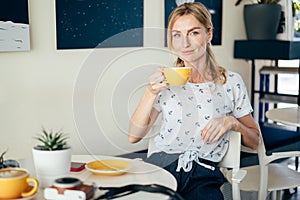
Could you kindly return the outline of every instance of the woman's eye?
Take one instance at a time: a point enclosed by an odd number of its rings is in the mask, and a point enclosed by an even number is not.
[[[172,37],[177,38],[181,37],[180,36],[180,34],[178,33],[174,33],[173,32]]]
[[[199,32],[197,31],[193,31],[189,33],[191,34],[189,35],[194,36],[199,35]]]

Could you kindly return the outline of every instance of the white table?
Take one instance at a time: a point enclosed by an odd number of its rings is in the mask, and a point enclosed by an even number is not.
[[[126,185],[131,184],[158,184],[163,185],[172,189],[176,191],[177,185],[176,179],[167,171],[159,167],[145,162],[141,160],[129,159],[117,157],[107,156],[78,155],[72,156],[72,161],[77,162],[88,162],[101,159],[123,159],[130,162],[132,166],[127,173],[117,176],[105,176],[95,175],[90,172],[86,170],[79,172],[71,172],[70,176],[78,178],[86,183],[95,183],[99,186],[108,187],[117,187]],[[168,197],[164,195],[160,194],[156,194],[144,192],[139,192],[117,199],[137,199],[148,200],[168,199]],[[44,199],[42,190],[32,199],[39,200]],[[103,191],[98,190],[95,195],[96,198],[101,194],[103,194]]]
[[[266,112],[266,117],[273,121],[281,123],[288,125],[300,127],[300,107],[298,106],[299,107],[284,108],[280,108],[272,109]]]

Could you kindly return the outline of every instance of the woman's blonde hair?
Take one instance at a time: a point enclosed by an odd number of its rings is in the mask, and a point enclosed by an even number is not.
[[[171,50],[172,48],[172,38],[171,31],[173,27],[176,20],[180,17],[184,15],[192,15],[205,27],[207,32],[211,31],[212,34],[213,30],[213,26],[211,18],[211,15],[208,10],[203,4],[198,2],[193,2],[195,3],[185,3],[179,6],[173,10],[169,16],[168,21],[168,27],[167,40],[168,46]],[[212,51],[210,41],[207,45],[206,50],[206,62],[207,68],[209,72],[209,76],[213,79],[214,82],[221,83],[223,84],[226,83],[226,69],[218,65],[218,64]],[[177,57],[176,66],[184,66],[184,61]]]

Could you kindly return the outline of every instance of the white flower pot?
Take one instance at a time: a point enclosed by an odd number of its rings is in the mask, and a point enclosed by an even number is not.
[[[53,181],[57,178],[68,176],[70,175],[71,157],[71,149],[60,150],[54,151],[48,151],[38,150],[33,148],[32,150],[35,169],[36,175],[39,181],[41,188],[44,188],[52,185]]]

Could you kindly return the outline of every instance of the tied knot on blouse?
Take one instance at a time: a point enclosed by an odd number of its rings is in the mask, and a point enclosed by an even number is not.
[[[188,172],[192,169],[193,161],[194,161],[198,164],[206,168],[211,170],[215,170],[215,167],[209,165],[199,161],[199,155],[198,151],[192,150],[188,151],[185,151],[183,154],[179,155],[178,163],[176,171],[179,172],[181,168],[186,172]]]

